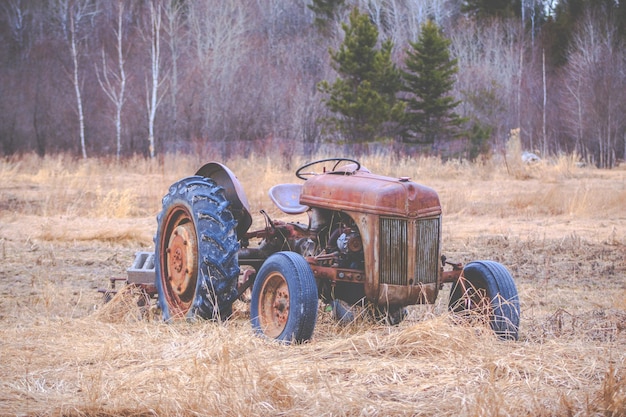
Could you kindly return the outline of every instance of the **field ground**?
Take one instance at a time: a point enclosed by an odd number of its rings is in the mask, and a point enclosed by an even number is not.
[[[299,346],[283,346],[255,337],[250,329],[246,305],[237,301],[234,318],[224,325],[208,322],[165,324],[137,309],[134,294],[126,290],[105,306],[97,289],[107,286],[109,277],[124,276],[137,250],[151,250],[160,200],[172,182],[195,171],[204,160],[170,155],[158,164],[139,159],[117,163],[103,160],[77,161],[62,156],[40,160],[29,156],[0,163],[0,416],[8,415],[127,415],[286,415],[613,416],[626,416],[626,169],[606,171],[578,167],[568,158],[531,167],[492,162],[481,165],[373,157],[361,161],[372,171],[395,176],[408,176],[438,190],[444,210],[443,250],[449,259],[464,262],[489,258],[506,264],[517,282],[522,308],[520,342],[501,342],[483,328],[455,325],[446,311],[445,288],[434,306],[411,306],[409,317],[396,328],[362,321],[341,329],[321,309],[313,341]],[[263,207],[275,218],[286,218],[271,208],[265,191],[274,183],[298,181],[292,173],[303,160],[292,160],[288,167],[263,157],[226,162],[244,184],[254,215]]]

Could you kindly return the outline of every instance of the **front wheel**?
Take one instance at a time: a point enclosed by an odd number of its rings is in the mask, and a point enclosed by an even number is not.
[[[250,312],[252,326],[256,333],[286,343],[296,342],[300,343],[311,339],[317,318],[317,289],[314,277],[309,265],[303,257],[293,252],[279,252],[272,255],[264,262],[257,275],[253,285]]]
[[[491,329],[502,339],[517,340],[518,336],[520,316],[520,310],[518,292],[512,277],[508,270],[502,264],[492,261],[475,261],[466,265],[459,279],[453,286],[450,294],[449,309],[454,313],[473,318],[483,318],[489,321]]]

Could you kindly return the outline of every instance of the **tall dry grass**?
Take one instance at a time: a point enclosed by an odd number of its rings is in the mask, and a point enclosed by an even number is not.
[[[626,415],[626,170],[604,171],[576,166],[574,158],[564,157],[511,171],[512,153],[477,164],[460,161],[442,162],[436,158],[411,158],[378,154],[359,158],[370,171],[393,176],[407,176],[438,190],[444,210],[444,251],[454,261],[490,258],[506,264],[516,278],[523,312],[520,342],[499,342],[486,328],[455,325],[447,313],[445,289],[435,305],[411,307],[408,319],[396,328],[362,320],[348,327],[339,327],[322,308],[312,342],[301,346],[284,346],[253,336],[245,303],[236,302],[234,318],[224,325],[208,322],[163,324],[153,310],[137,307],[138,294],[126,290],[104,306],[96,289],[107,284],[108,277],[124,275],[136,249],[151,249],[160,201],[172,182],[191,174],[211,157],[167,154],[159,162],[138,158],[122,161],[98,159],[84,161],[62,155],[43,158],[28,155],[0,163],[0,361],[0,415],[99,416],[172,415],[273,415],[620,416]],[[272,208],[266,191],[277,182],[298,182],[293,173],[306,159],[278,160],[263,154],[224,161],[239,177],[249,197],[254,218],[262,207],[275,217],[288,218]]]
[[[539,214],[580,216],[621,214],[626,204],[626,170],[603,171],[575,166],[575,158],[566,156],[532,165],[523,165],[517,153],[508,154],[506,163],[499,157],[477,164],[454,160],[445,162],[433,157],[403,157],[379,154],[360,158],[362,165],[373,172],[393,176],[409,176],[415,181],[431,186],[439,192],[446,215],[462,214],[491,215],[495,211],[500,217]],[[174,181],[193,174],[202,165],[212,159],[179,154],[162,156],[158,161],[137,157],[118,162],[113,159],[95,159],[83,160],[60,155],[43,158],[28,154],[17,160],[4,161],[0,166],[0,180],[5,183],[1,194],[2,209],[40,216],[70,215],[103,218],[132,218],[155,214],[160,208],[160,199]],[[285,182],[298,182],[293,173],[297,167],[311,160],[328,156],[322,155],[307,158],[295,157],[287,162],[265,155],[221,161],[234,171],[244,186],[253,210],[269,206],[267,191],[274,184]],[[513,158],[517,161],[515,170],[511,169]],[[599,186],[593,179],[603,179]]]

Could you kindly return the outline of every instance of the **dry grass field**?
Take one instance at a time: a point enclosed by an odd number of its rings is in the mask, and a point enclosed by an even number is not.
[[[347,327],[338,327],[322,309],[312,342],[296,346],[284,346],[253,336],[245,303],[236,302],[234,318],[224,325],[210,322],[166,324],[138,310],[133,292],[123,291],[105,306],[96,288],[107,286],[109,277],[124,276],[137,250],[151,250],[160,201],[171,183],[192,173],[210,157],[170,155],[157,162],[136,159],[120,162],[98,159],[80,161],[59,155],[41,160],[32,155],[0,162],[0,416],[282,416],[378,416],[401,415],[452,416],[626,416],[626,169],[607,171],[577,167],[572,157],[530,166],[497,159],[480,164],[374,156],[360,160],[371,172],[408,177],[437,189],[444,208],[443,251],[450,260],[465,262],[490,258],[508,266],[519,289],[522,313],[519,342],[500,342],[485,328],[455,325],[448,313],[445,289],[434,306],[411,306],[408,319],[394,328],[362,320]],[[298,181],[292,173],[305,159],[277,162],[266,156],[226,161],[244,185],[254,214],[264,207],[274,218],[287,218],[273,209],[265,191],[273,184]]]

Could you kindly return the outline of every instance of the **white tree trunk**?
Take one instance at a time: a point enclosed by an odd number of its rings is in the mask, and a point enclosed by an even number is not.
[[[126,75],[124,67],[123,42],[123,13],[124,9],[122,0],[118,4],[118,25],[116,34],[117,38],[118,66],[120,81],[120,86],[118,98],[116,102],[116,117],[115,121],[116,127],[116,157],[119,162],[121,150],[121,115],[122,109],[125,99]]]
[[[169,116],[171,123],[171,129],[177,132],[178,112],[177,96],[179,93],[179,77],[178,62],[181,55],[182,45],[181,45],[184,35],[180,33],[184,23],[182,17],[184,10],[183,3],[167,2],[164,9],[166,20],[165,30],[167,35],[167,43],[169,47],[171,66],[169,81],[169,89],[168,94],[170,98],[170,104],[171,112]]]
[[[84,119],[84,114],[83,110],[81,88],[79,80],[78,55],[76,36],[76,29],[73,12],[70,15],[70,49],[73,65],[73,85],[74,85],[77,103],[77,108],[79,120],[79,132],[82,156],[85,160],[87,158],[85,138]]]
[[[125,101],[125,91],[127,78],[124,66],[125,62],[123,51],[123,17],[124,7],[122,1],[118,1],[118,18],[117,27],[114,31],[117,43],[117,70],[110,69],[106,60],[104,49],[102,51],[102,77],[96,68],[96,74],[100,85],[102,89],[115,106],[115,113],[114,122],[116,134],[116,159],[119,161],[121,153],[121,136],[122,128],[121,117],[123,105]]]
[[[542,124],[543,146],[542,153],[541,157],[545,158],[548,156],[547,152],[548,144],[547,146],[546,123],[546,117],[547,95],[546,78],[545,55],[545,50],[543,50],[542,57],[542,70],[543,92],[543,105]]]
[[[156,116],[156,112],[160,101],[158,96],[159,92],[160,78],[160,42],[161,20],[161,11],[160,4],[151,2],[150,5],[150,45],[151,85],[147,92],[148,129],[149,133],[148,139],[149,143],[149,153],[151,158],[155,158],[155,140],[154,125]]]

